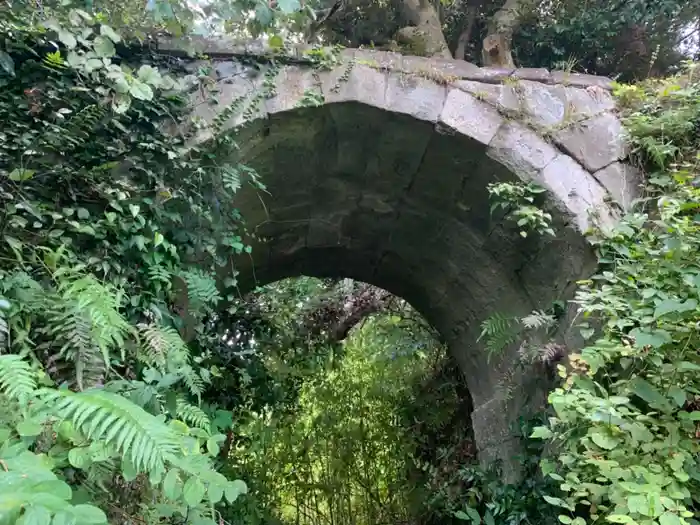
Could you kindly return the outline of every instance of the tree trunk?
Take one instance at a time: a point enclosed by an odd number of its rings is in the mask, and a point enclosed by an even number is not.
[[[465,19],[458,41],[454,56],[455,59],[465,60],[466,52],[466,48],[470,41],[478,9],[478,6],[474,5],[467,5]]]
[[[451,58],[451,56],[437,11],[429,0],[401,0],[400,6],[402,18],[408,26],[400,29],[397,35],[397,41],[401,44],[407,44],[413,53],[421,56]]]
[[[518,27],[523,16],[531,7],[531,0],[506,0],[502,7],[495,13],[488,25],[488,32],[482,44],[482,60],[484,66],[495,67],[514,68],[515,66],[512,55],[511,45],[513,34]]]

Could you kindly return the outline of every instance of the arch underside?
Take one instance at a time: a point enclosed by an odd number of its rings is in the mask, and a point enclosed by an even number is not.
[[[257,170],[270,193],[261,193],[249,187],[240,190],[233,205],[240,209],[249,230],[262,238],[254,244],[251,256],[237,257],[234,261],[241,289],[297,275],[324,277],[348,277],[376,285],[407,300],[444,336],[463,372],[475,404],[474,429],[480,451],[493,445],[496,456],[504,453],[507,432],[502,423],[521,408],[500,398],[497,389],[502,378],[513,365],[513,351],[489,362],[477,339],[482,321],[494,312],[523,316],[534,308],[548,308],[553,300],[570,296],[575,281],[592,271],[593,258],[583,237],[570,223],[572,217],[560,211],[560,203],[550,202],[557,238],[534,236],[524,238],[499,215],[491,215],[487,184],[518,179],[510,170],[486,154],[486,146],[464,135],[438,131],[434,124],[350,101],[284,112],[252,124],[243,143],[243,160]],[[526,398],[517,394],[516,405]]]

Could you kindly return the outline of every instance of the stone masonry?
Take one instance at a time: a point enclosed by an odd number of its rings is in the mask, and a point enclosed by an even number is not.
[[[624,161],[627,154],[608,79],[539,69],[484,69],[462,61],[428,59],[368,50],[345,50],[331,71],[315,69],[301,58],[281,68],[275,79],[277,95],[264,101],[261,111],[247,117],[233,116],[225,126],[237,130],[240,150],[230,154],[256,168],[270,193],[244,188],[230,205],[239,208],[257,238],[251,257],[236,257],[222,275],[234,268],[243,287],[299,275],[348,277],[377,285],[409,301],[438,329],[457,358],[473,398],[472,420],[480,458],[485,464],[496,458],[504,460],[506,480],[517,478],[518,448],[512,425],[526,409],[543,404],[547,386],[529,374],[515,372],[517,347],[489,361],[477,339],[482,321],[494,312],[522,315],[571,297],[577,280],[589,277],[596,263],[583,233],[594,223],[608,228],[639,194],[640,176]],[[523,237],[497,213],[492,215],[486,187],[491,181],[533,181],[547,189],[546,206],[554,218],[556,237]],[[264,80],[259,68],[243,65],[240,58],[265,53],[259,45],[198,41],[198,50],[214,58],[220,105],[197,104],[197,116],[210,121],[239,96],[261,88]],[[500,392],[505,377],[515,386],[511,398]],[[177,43],[161,43],[162,52],[178,53]]]

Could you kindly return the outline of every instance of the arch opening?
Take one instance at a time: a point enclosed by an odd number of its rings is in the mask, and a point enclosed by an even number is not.
[[[461,469],[475,466],[475,447],[470,425],[471,398],[456,364],[425,320],[404,300],[370,285],[347,279],[317,279],[302,277],[276,281],[245,296],[238,306],[241,325],[231,325],[228,344],[241,355],[249,348],[256,350],[252,360],[262,364],[268,375],[261,381],[259,371],[251,388],[260,402],[243,410],[237,424],[238,445],[233,468],[250,483],[256,505],[273,516],[266,522],[327,523],[394,523],[405,522],[438,523],[458,504],[469,485],[458,474]],[[292,396],[269,395],[269,385],[283,385],[281,390],[294,391]],[[258,335],[251,343],[251,326]]]

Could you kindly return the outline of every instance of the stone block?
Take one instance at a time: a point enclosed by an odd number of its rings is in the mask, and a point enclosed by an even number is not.
[[[610,209],[606,201],[607,192],[599,182],[576,162],[567,155],[561,154],[548,164],[535,179],[542,186],[548,189],[551,193],[561,204],[561,208],[571,214],[577,228],[580,232],[584,232],[599,220],[602,226],[609,226],[612,220]]]
[[[446,87],[422,77],[392,71],[389,75],[386,96],[386,107],[391,111],[408,115],[420,120],[431,122],[436,122],[444,105],[446,97]]]
[[[515,69],[506,68],[488,67],[484,67],[465,78],[469,80],[488,83],[499,83],[511,76]]]
[[[624,131],[620,120],[614,115],[610,113],[605,113],[590,119],[570,125],[553,133],[555,142],[591,172],[597,171],[614,162],[627,157],[627,148],[623,139]]]
[[[467,80],[461,80],[452,84],[456,87],[472,95],[479,100],[484,101],[502,111],[511,112],[516,112],[521,110],[521,103],[513,86],[506,86],[495,84],[491,84]]]
[[[382,70],[400,70],[403,65],[402,55],[398,53],[367,49],[357,49],[355,52],[355,60],[358,64],[362,64]]]
[[[452,76],[459,78],[469,78],[475,75],[479,75],[482,69],[476,65],[463,60],[459,60],[436,58],[432,58],[429,63],[431,69],[436,70],[442,73],[447,77]]]
[[[276,78],[275,83],[277,87],[277,95],[264,101],[268,114],[274,114],[292,110],[299,106],[306,95],[310,93],[314,93],[321,94],[321,88],[320,84],[314,77],[312,69],[295,66],[286,66],[281,69]]]
[[[487,154],[491,158],[499,162],[517,176],[526,181],[535,179],[543,168],[549,164],[558,154],[555,148],[540,137],[532,130],[513,122],[506,122],[501,128],[490,143]]]
[[[446,126],[487,146],[493,138],[503,122],[503,118],[494,108],[459,89],[450,89],[446,101],[439,118],[439,124]]]
[[[607,77],[562,71],[552,71],[551,74],[553,83],[585,88],[595,86],[607,90],[612,90],[612,80]]]
[[[565,100],[561,97],[555,88],[541,83],[527,80],[521,80],[516,87],[522,108],[525,114],[524,117],[536,126],[543,127],[555,126],[561,123],[564,119],[566,115],[567,109]]]
[[[512,78],[532,81],[544,83],[550,83],[552,80],[550,72],[545,68],[520,68],[513,71]]]
[[[558,95],[567,102],[567,115],[564,121],[573,123],[595,116],[605,112],[609,112],[615,110],[615,104],[613,99],[609,92],[602,90],[591,91],[586,89],[557,85],[550,88],[559,94]]]
[[[634,200],[642,197],[643,176],[640,170],[626,163],[616,162],[594,173],[594,177],[604,186],[613,198],[620,206],[624,210],[629,211]]]
[[[387,73],[366,65],[348,62],[331,70],[318,73],[322,86],[322,90],[326,104],[344,102],[358,102],[382,109],[386,109],[386,101],[385,97],[387,82]]]

